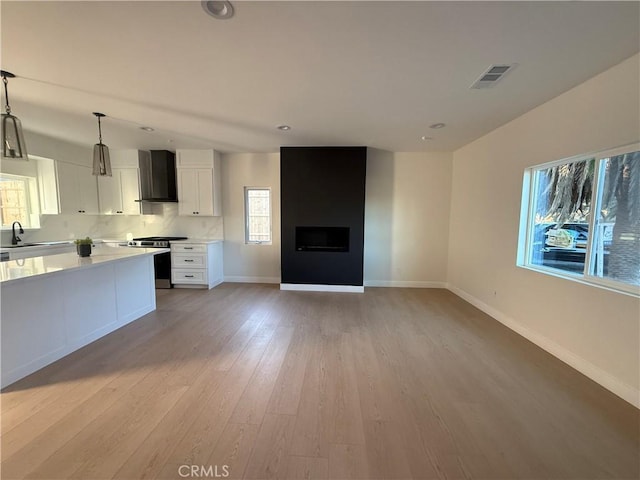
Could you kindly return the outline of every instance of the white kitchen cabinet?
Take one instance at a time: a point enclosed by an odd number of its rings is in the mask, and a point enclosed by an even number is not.
[[[220,170],[220,158],[218,153],[212,150],[177,150],[177,166],[178,210],[180,216],[222,216]]]
[[[93,214],[97,215],[99,213],[97,183],[96,177],[92,173],[92,168],[87,166],[82,166],[58,161],[56,163],[58,192],[60,209],[60,213],[65,214]]]
[[[112,167],[112,177],[98,177],[98,186],[100,213],[106,215],[140,215],[140,203],[135,201],[140,198],[139,179],[139,172],[137,168],[124,168]]]
[[[57,180],[56,165],[54,160],[46,158],[36,158],[37,172],[37,179],[41,214],[59,214],[59,209],[58,193]]]
[[[174,286],[178,288],[206,288],[210,289],[223,282],[223,272],[222,241],[211,241],[200,243],[194,241],[187,242],[171,242],[171,275]]]
[[[212,169],[190,169],[178,169],[178,199],[179,215],[188,216],[214,216],[214,202],[212,178]]]

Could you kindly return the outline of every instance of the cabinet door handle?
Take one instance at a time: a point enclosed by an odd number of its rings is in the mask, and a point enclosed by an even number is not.
[[[194,248],[192,247],[183,247],[185,251],[186,250],[191,250]]]
[[[195,260],[191,259],[184,259],[184,262],[192,262]]]
[[[192,278],[195,276],[193,275],[185,275],[185,278]]]

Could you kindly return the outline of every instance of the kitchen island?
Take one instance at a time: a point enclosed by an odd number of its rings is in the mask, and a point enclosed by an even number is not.
[[[135,249],[101,246],[93,249],[91,257],[81,258],[75,253],[71,253],[14,260],[0,263],[1,329],[1,386],[5,387],[134,320],[154,310],[156,306],[153,256],[170,250],[161,248],[147,249]]]

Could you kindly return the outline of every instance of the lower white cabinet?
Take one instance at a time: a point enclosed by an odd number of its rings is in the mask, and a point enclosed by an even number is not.
[[[171,244],[171,275],[174,286],[178,288],[206,288],[210,289],[223,282],[223,269],[222,242],[216,241],[217,242],[197,243],[192,243],[176,242]]]

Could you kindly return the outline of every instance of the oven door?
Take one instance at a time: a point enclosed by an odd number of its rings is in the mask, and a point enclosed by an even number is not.
[[[165,289],[171,288],[174,286],[171,283],[171,257],[170,252],[154,255],[155,281],[155,287]]]

